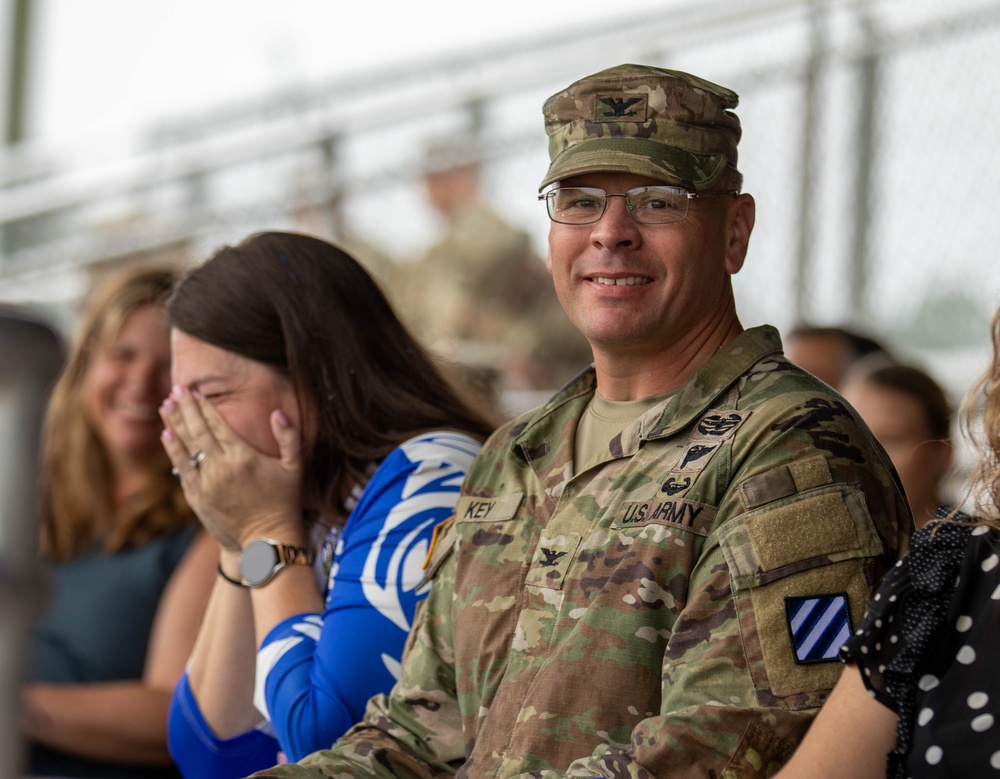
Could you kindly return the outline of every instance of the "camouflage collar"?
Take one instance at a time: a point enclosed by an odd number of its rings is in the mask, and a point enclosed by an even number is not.
[[[781,352],[782,347],[779,333],[773,326],[763,325],[745,331],[715,354],[662,406],[654,407],[626,429],[621,436],[619,456],[630,456],[638,449],[640,442],[672,435],[695,421],[757,362],[767,355]],[[579,419],[596,388],[596,374],[592,366],[572,380],[543,406],[529,415],[511,442],[515,450],[520,450],[528,460],[534,459],[530,453],[550,450],[549,444],[568,433],[563,429],[568,420],[573,425]]]
[[[703,414],[738,380],[763,358],[769,354],[780,353],[782,348],[779,332],[773,326],[763,325],[745,331],[711,357],[651,421],[645,432],[640,431],[640,438],[647,440],[670,436],[691,424]]]

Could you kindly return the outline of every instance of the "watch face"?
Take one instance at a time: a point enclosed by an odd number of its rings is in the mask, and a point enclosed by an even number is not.
[[[279,561],[277,552],[271,543],[262,539],[258,539],[247,546],[240,556],[239,566],[241,575],[249,585],[254,586],[262,584],[269,580],[273,574]]]

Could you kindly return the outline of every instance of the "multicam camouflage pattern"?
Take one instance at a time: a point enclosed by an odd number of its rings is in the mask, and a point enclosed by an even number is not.
[[[543,107],[551,165],[539,188],[571,176],[593,171],[630,172],[699,191],[712,187],[728,165],[737,168],[737,145],[741,135],[740,121],[733,111],[739,100],[735,92],[686,73],[647,66],[621,65],[581,79],[547,100]]]
[[[676,394],[639,418],[590,463],[573,465],[574,430],[596,386],[588,370],[541,409],[499,429],[472,467],[453,523],[454,543],[431,555],[432,588],[406,650],[402,678],[390,695],[372,699],[364,721],[328,750],[257,776],[472,777],[764,777],[773,775],[793,751],[841,670],[838,662],[796,665],[782,614],[784,597],[845,592],[856,627],[876,580],[895,562],[908,540],[909,512],[882,451],[837,394],[784,359],[776,330],[766,327],[745,332],[717,353]]]

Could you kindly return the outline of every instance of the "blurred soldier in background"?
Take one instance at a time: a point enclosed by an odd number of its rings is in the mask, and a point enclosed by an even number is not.
[[[529,233],[510,224],[486,203],[480,194],[480,167],[471,144],[452,138],[431,143],[426,151],[424,181],[427,200],[445,221],[444,233],[413,262],[400,264],[397,279],[390,285],[407,321],[437,352],[461,365],[475,381],[495,381],[501,390],[557,389],[592,360],[586,340],[573,328],[559,305],[543,260],[533,249]]]

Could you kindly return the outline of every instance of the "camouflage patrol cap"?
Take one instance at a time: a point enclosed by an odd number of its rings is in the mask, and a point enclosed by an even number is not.
[[[551,164],[539,190],[569,176],[598,171],[635,173],[700,192],[713,186],[728,165],[737,168],[737,145],[741,135],[740,121],[732,110],[738,105],[737,93],[689,74],[650,66],[625,64],[585,77],[549,98],[543,107]]]

